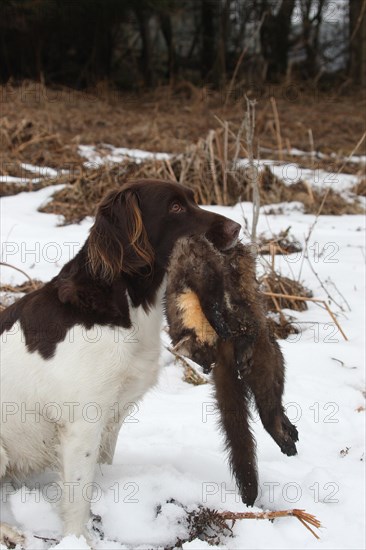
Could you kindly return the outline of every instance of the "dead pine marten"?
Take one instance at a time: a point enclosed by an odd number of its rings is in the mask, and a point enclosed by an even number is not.
[[[243,501],[246,505],[254,505],[258,491],[258,486],[255,444],[249,425],[249,401],[253,397],[264,427],[278,445],[283,453],[289,456],[297,454],[295,443],[298,439],[298,433],[285,414],[282,399],[284,388],[284,360],[280,349],[270,329],[264,311],[255,275],[255,262],[248,247],[240,243],[230,250],[220,252],[203,237],[191,237],[178,240],[172,255],[168,272],[166,299],[166,311],[170,335],[176,350],[202,365],[207,373],[213,365],[213,377],[217,402],[229,457],[229,462]]]

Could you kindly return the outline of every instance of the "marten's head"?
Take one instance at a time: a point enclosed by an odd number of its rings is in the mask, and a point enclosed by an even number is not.
[[[219,252],[205,237],[190,237],[179,240],[174,248],[169,267],[166,300],[166,310],[170,335],[176,351],[192,359],[203,367],[207,373],[216,361],[218,340],[233,340],[247,336],[252,322],[250,303],[252,293],[255,288],[255,278],[254,261],[246,247],[240,244],[228,252]]]
[[[214,361],[218,335],[216,330],[222,331],[226,334],[228,329],[223,318],[219,318],[224,308],[224,260],[222,254],[204,237],[191,237],[178,240],[173,252],[169,266],[166,299],[166,311],[170,335],[176,351],[192,359],[203,367],[205,371],[209,371],[211,365]]]

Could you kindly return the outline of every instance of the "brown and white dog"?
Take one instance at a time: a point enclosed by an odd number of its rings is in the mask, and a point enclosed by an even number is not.
[[[220,215],[203,210],[196,205],[192,191],[176,183],[157,180],[138,180],[108,194],[101,203],[89,236],[79,253],[44,287],[25,296],[0,314],[1,354],[1,389],[2,409],[0,447],[0,478],[20,479],[51,466],[58,470],[62,489],[61,510],[64,534],[86,535],[90,504],[83,496],[84,488],[93,482],[96,463],[112,463],[118,433],[129,409],[126,404],[138,401],[157,381],[159,369],[160,337],[166,269],[175,242],[182,236],[204,235],[220,250],[228,249],[236,244],[240,228],[239,224]],[[3,523],[3,538],[11,538],[10,528]]]

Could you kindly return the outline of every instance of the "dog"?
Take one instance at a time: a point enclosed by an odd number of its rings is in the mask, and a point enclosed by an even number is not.
[[[150,179],[130,182],[108,194],[98,207],[95,222],[86,241],[76,256],[63,267],[58,275],[41,288],[23,297],[0,314],[1,354],[1,392],[2,408],[0,446],[0,478],[21,479],[50,467],[58,471],[62,490],[61,509],[64,535],[70,534],[88,536],[86,525],[90,514],[90,505],[83,497],[83,489],[93,482],[96,463],[112,463],[118,434],[128,411],[127,403],[136,402],[157,382],[159,370],[160,338],[167,266],[175,243],[182,236],[203,235],[218,249],[224,250],[236,245],[241,225],[218,214],[206,211],[197,205],[191,190],[177,183]],[[3,524],[4,537],[10,541],[9,526]]]
[[[227,250],[219,251],[203,235],[180,239],[174,248],[168,269],[166,300],[166,309],[169,331],[175,350],[192,359],[203,367],[206,372],[212,370],[216,399],[231,466],[243,502],[252,507],[258,495],[258,481],[254,439],[249,426],[249,401],[253,397],[263,425],[285,455],[292,456],[297,454],[298,431],[286,416],[282,402],[284,388],[285,368],[284,358],[268,324],[256,278],[255,263],[250,247],[239,243]]]

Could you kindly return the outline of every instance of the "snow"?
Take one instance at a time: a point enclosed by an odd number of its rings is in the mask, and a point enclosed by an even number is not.
[[[97,147],[93,146],[79,145],[79,154],[88,160],[84,163],[86,167],[94,167],[94,168],[107,162],[117,163],[127,159],[133,160],[138,163],[147,160],[168,160],[172,156],[166,153],[154,153],[142,150],[117,147],[107,144],[102,144],[102,148],[104,149],[104,154],[100,153]],[[105,150],[110,153],[105,154]]]
[[[330,304],[348,338],[344,339],[325,310],[313,303],[302,313],[290,311],[302,332],[280,343],[286,359],[287,377],[284,399],[289,417],[299,428],[298,456],[289,458],[283,455],[262,426],[255,412],[253,426],[257,441],[260,494],[253,511],[299,508],[316,515],[323,525],[318,541],[294,518],[279,519],[274,522],[247,520],[237,521],[233,528],[234,537],[225,537],[218,549],[360,549],[365,547],[364,523],[365,511],[365,471],[364,467],[365,421],[364,374],[365,326],[365,220],[363,216],[320,216],[309,241],[309,252],[313,267],[339,305]],[[217,422],[211,384],[196,387],[183,382],[181,366],[175,364],[169,352],[164,348],[161,359],[163,366],[159,383],[134,409],[120,433],[113,465],[98,467],[92,512],[101,516],[105,539],[95,542],[95,549],[156,548],[173,545],[176,539],[187,536],[182,505],[192,510],[200,504],[219,510],[246,511],[237,494],[227,465]],[[58,216],[37,212],[38,208],[62,185],[1,199],[1,260],[22,269],[32,277],[46,281],[53,277],[83,244],[92,223],[90,218],[77,225],[60,226]],[[61,522],[58,514],[57,479],[51,471],[28,480],[27,487],[13,488],[5,485],[2,489],[2,520],[14,524],[27,535],[27,549],[43,550],[48,548],[85,550],[88,546],[84,539],[73,536],[61,537]],[[314,219],[289,203],[284,214],[266,215],[267,207],[262,208],[258,230],[269,235],[291,226],[291,233],[303,244]],[[284,275],[299,276],[318,298],[327,299],[324,290],[300,252],[288,257],[276,256],[276,266]],[[252,209],[250,202],[232,207],[205,207],[243,223],[242,209],[250,224]],[[1,266],[1,283],[24,283],[25,276],[9,267]],[[209,543],[197,539],[182,546],[186,550],[208,549]],[[339,189],[351,185],[350,176],[339,174]],[[33,535],[58,539],[59,543],[37,539]],[[84,154],[90,159],[94,149],[90,148]],[[314,181],[316,174],[307,171],[310,180]],[[168,343],[168,336],[163,332],[163,342]]]

